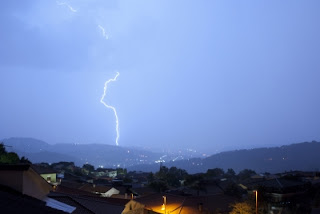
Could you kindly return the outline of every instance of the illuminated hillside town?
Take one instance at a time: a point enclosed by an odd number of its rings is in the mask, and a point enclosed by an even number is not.
[[[227,213],[266,213],[270,214],[287,213],[315,213],[319,210],[320,192],[320,171],[287,171],[279,173],[258,173],[250,169],[243,169],[237,172],[232,169],[212,168],[200,173],[188,173],[185,169],[181,169],[174,166],[166,167],[166,162],[160,159],[153,164],[159,168],[154,172],[132,171],[120,167],[108,168],[101,166],[96,167],[88,163],[78,166],[73,162],[62,161],[54,163],[32,163],[27,157],[20,157],[14,152],[8,152],[9,145],[0,143],[0,183],[1,201],[7,201],[0,208],[5,213],[31,212],[38,210],[42,213],[117,213],[122,214],[151,213],[155,214],[172,213],[192,214]],[[320,143],[312,142],[317,145]]]

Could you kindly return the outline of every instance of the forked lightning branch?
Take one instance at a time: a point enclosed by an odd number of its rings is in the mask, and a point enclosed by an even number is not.
[[[107,87],[110,82],[112,82],[116,81],[118,76],[119,76],[119,72],[117,72],[116,76],[112,79],[107,80],[104,85],[104,91],[102,96],[100,100],[101,103],[106,107],[113,110],[115,116],[116,122],[116,144],[118,147],[119,143],[118,145],[119,135],[119,122],[117,112],[115,108],[115,107],[112,106],[105,103],[104,100],[105,97],[107,92]]]

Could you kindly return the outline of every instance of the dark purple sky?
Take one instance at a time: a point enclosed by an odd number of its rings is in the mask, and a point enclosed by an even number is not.
[[[17,137],[33,137],[52,143],[103,143],[115,145],[116,134],[114,111],[100,103],[105,81],[120,73],[117,81],[109,83],[104,101],[116,109],[119,119],[120,138],[119,145],[165,148],[189,148],[201,150],[210,154],[223,150],[287,144],[320,139],[320,103],[319,99],[320,85],[320,1],[189,1],[96,1],[82,0],[61,2],[36,0],[20,1],[3,1],[0,10],[0,81],[0,99],[1,103],[0,120],[0,138]]]

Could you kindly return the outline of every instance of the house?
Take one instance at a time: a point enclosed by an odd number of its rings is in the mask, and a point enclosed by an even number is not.
[[[182,214],[198,214],[217,213],[215,212],[224,213],[228,214],[231,210],[229,205],[236,201],[236,198],[227,195],[221,194],[212,195],[204,196],[182,196],[156,193],[156,194],[146,196],[146,197],[137,198],[128,202],[125,206],[125,208],[121,214],[136,214],[153,213],[151,214],[159,213]]]
[[[94,172],[94,176],[97,177],[101,177],[106,176],[110,178],[116,178],[117,176],[117,170],[109,168],[97,168],[96,172]]]
[[[133,213],[138,214],[143,214],[146,212],[145,211],[149,213],[162,213],[165,211],[169,213],[174,213],[175,210],[179,209],[183,203],[185,199],[185,197],[172,195],[165,195],[160,193],[157,193],[143,197],[131,200],[125,205],[125,209],[123,210],[122,214],[129,214]]]
[[[57,170],[51,169],[50,168],[41,166],[42,165],[37,165],[33,164],[32,167],[35,171],[49,183],[57,184],[58,183],[57,180],[57,174],[59,174],[59,172]]]
[[[47,213],[47,209],[49,214],[55,212],[60,213],[59,209],[68,213],[72,213],[75,209],[75,207],[70,206],[47,197],[48,193],[56,186],[51,185],[42,177],[28,164],[15,164],[13,165],[0,165],[0,185],[1,185],[10,190],[6,192],[7,196],[3,201],[1,201],[4,205],[3,206],[11,210],[11,211],[7,213],[16,213],[19,209],[22,212],[26,212],[32,210],[38,213]],[[15,204],[16,207],[10,207],[9,205],[10,203]],[[15,196],[18,199],[14,200]],[[53,208],[52,211],[49,207]],[[9,201],[13,200],[13,202]]]
[[[104,197],[110,197],[115,194],[119,194],[121,192],[113,187],[112,188],[107,191],[108,192],[102,193],[101,192],[101,196]]]
[[[128,199],[108,198],[100,197],[100,195],[89,191],[84,191],[80,189],[69,187],[76,182],[63,182],[56,186],[49,183],[34,170],[30,165],[22,164],[18,165],[0,165],[0,212],[11,213],[25,212],[30,213],[109,213],[119,214],[124,210],[125,204],[129,201]],[[2,186],[4,186],[4,192],[2,187]],[[120,191],[116,191],[118,194]]]
[[[153,188],[149,187],[144,187],[134,188],[135,187],[131,188],[131,191],[134,195],[139,196],[146,196],[152,194],[156,193],[155,192]]]
[[[107,173],[108,177],[115,178],[117,177],[117,171],[115,170],[111,171],[108,171]]]
[[[49,197],[53,199],[69,205],[75,207],[76,207],[76,209],[74,213],[88,213],[103,214],[107,213],[114,214],[119,214],[123,211],[124,207],[124,203],[128,202],[126,201],[125,200],[123,204],[115,203],[111,203],[98,197],[82,196],[65,194],[55,193],[50,193]]]
[[[279,202],[286,198],[303,193],[308,189],[309,185],[308,183],[297,180],[292,180],[282,177],[284,178],[279,178],[264,180],[247,184],[245,185],[247,186],[249,191],[255,190],[260,188],[263,187],[265,192],[274,197],[272,197],[275,202]]]
[[[0,184],[7,186],[21,193],[38,199],[42,200],[47,197],[45,196],[52,190],[52,186],[36,172],[32,168],[29,164],[19,164],[17,165],[0,165]]]
[[[86,183],[84,184],[77,189],[81,189],[80,190],[86,191],[97,194],[105,193],[109,191],[112,187],[112,186],[103,185],[99,185],[91,183]]]
[[[245,184],[247,188],[249,196],[254,194],[254,191],[258,190],[258,197],[265,197],[265,201],[266,203],[265,208],[269,213],[292,212],[289,210],[293,207],[289,205],[295,205],[295,207],[300,209],[304,209],[304,208],[308,202],[310,196],[307,191],[309,190],[311,185],[310,183],[301,181],[301,179],[295,178],[280,177],[280,178],[269,179],[251,183]]]
[[[53,199],[69,205],[77,208],[76,209],[73,213],[86,213],[103,214],[107,213],[114,214],[120,214],[124,209],[124,204],[128,202],[126,201],[121,202],[123,203],[115,203],[105,200],[104,199],[104,198],[88,196],[83,196],[68,194],[64,194],[53,192],[49,194],[49,197]]]
[[[98,194],[93,193],[89,191],[80,190],[80,189],[63,186],[59,185],[55,190],[49,193],[48,197],[77,208],[74,212],[75,213],[113,213],[117,214],[121,213],[124,209],[126,204],[130,199],[124,199],[112,198],[102,197]]]
[[[98,195],[96,191],[92,191],[96,187],[98,191],[113,190],[108,187],[100,186],[98,185],[94,187],[92,184],[82,184],[82,186],[72,185],[72,183],[67,182],[67,183],[63,182],[59,185],[51,192],[50,192],[48,196],[53,199],[69,205],[77,208],[73,213],[113,213],[117,214],[122,212],[125,208],[125,204],[129,201],[129,199],[121,198],[101,197],[100,192]]]
[[[234,197],[223,194],[214,194],[216,195],[198,196],[194,196],[186,197],[184,202],[178,212],[178,210],[172,213],[187,214],[191,213],[194,214],[204,214],[213,213],[228,214],[231,210],[231,209],[230,205],[236,202],[238,200]]]
[[[65,212],[50,207],[45,204],[47,203],[43,201],[30,196],[26,195],[7,186],[0,185],[0,207],[1,213],[33,213],[54,214],[64,214]]]

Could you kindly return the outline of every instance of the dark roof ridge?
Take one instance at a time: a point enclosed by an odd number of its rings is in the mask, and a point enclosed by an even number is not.
[[[55,200],[60,201],[56,199],[59,198],[68,198],[74,202],[75,203],[79,205],[90,212],[94,213],[92,210],[86,207],[73,198],[72,196],[68,195],[58,195],[54,196],[52,196],[48,197],[51,198]],[[69,206],[71,206],[70,204]]]
[[[0,170],[5,170],[20,171],[25,171],[29,169],[31,165],[29,164],[21,163],[19,164],[0,164]]]

